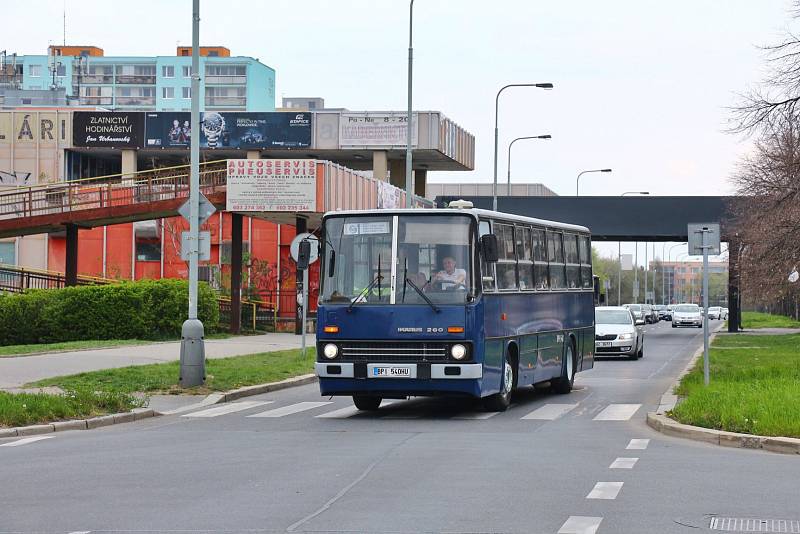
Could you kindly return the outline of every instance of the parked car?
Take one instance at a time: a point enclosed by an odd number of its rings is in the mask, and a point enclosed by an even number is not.
[[[651,305],[645,304],[641,304],[642,308],[644,317],[647,324],[653,324],[658,322],[658,316],[657,312],[653,309]]]
[[[713,306],[708,308],[708,316],[709,320],[717,320],[721,319],[722,312],[722,308],[718,306]]]
[[[641,328],[637,327],[631,311],[625,307],[610,306],[606,307],[596,307],[595,312],[595,356],[613,355],[618,356],[625,356],[633,360],[643,357],[644,334]]]
[[[722,310],[722,314],[721,319],[726,320],[728,319],[729,314],[729,310],[727,307],[723,307]]]
[[[636,325],[645,324],[645,317],[642,308],[641,304],[624,304],[623,307],[629,310],[633,317]]]
[[[702,328],[703,324],[701,309],[697,304],[681,304],[676,306],[673,312],[672,325],[673,329],[680,326],[692,326]]]

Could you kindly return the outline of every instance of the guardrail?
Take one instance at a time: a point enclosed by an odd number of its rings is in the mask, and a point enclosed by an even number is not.
[[[0,264],[0,292],[4,292],[21,293],[28,289],[59,289],[65,287],[65,274],[58,272],[34,269],[30,269]],[[79,276],[77,281],[78,285],[102,285],[116,282],[116,280],[87,276]]]

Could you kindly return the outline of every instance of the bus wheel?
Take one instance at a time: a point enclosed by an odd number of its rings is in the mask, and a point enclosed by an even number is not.
[[[486,397],[483,401],[484,407],[487,411],[496,412],[506,411],[510,404],[512,390],[513,386],[516,382],[516,376],[517,370],[505,357],[504,362],[504,370],[502,379],[501,390],[499,393]]]
[[[353,401],[357,409],[364,411],[374,411],[378,410],[382,401],[382,397],[366,396],[353,396]]]
[[[562,367],[562,376],[559,378],[552,381],[553,390],[561,394],[565,394],[570,393],[574,385],[575,369],[575,362],[573,346],[570,340],[568,342],[565,350],[564,363]]]

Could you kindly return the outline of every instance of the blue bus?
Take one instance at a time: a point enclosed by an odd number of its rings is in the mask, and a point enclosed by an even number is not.
[[[557,393],[570,393],[576,372],[593,367],[595,285],[592,274],[590,232],[584,227],[472,208],[469,202],[459,201],[447,209],[346,211],[325,213],[321,230],[320,296],[318,301],[316,370],[322,396],[351,396],[358,410],[377,410],[383,399],[416,396],[462,396],[482,399],[486,410],[503,412],[509,405],[512,391],[519,386],[549,382]]]

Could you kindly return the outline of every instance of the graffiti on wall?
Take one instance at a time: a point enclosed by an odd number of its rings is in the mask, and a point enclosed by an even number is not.
[[[32,174],[31,172],[12,171],[0,171],[0,185],[5,186],[17,186],[24,185],[22,186],[33,185],[31,178]]]

